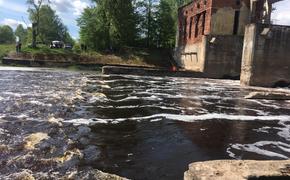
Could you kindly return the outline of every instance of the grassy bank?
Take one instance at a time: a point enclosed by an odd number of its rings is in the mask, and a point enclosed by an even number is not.
[[[7,54],[15,49],[15,46],[14,45],[0,44],[0,62],[1,62],[3,57],[9,55]]]
[[[170,63],[169,61],[170,57],[168,51],[155,49],[133,48],[124,48],[119,51],[115,53],[110,53],[90,51],[84,52],[70,50],[60,49],[51,49],[47,47],[44,46],[34,49],[26,47],[22,49],[22,53],[18,54],[14,53],[10,53],[9,56],[10,58],[19,59],[25,59],[38,60],[58,62],[70,62],[73,64],[105,64],[137,66],[154,67],[169,67]]]

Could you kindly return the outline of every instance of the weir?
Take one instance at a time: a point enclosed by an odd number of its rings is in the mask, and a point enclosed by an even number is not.
[[[290,58],[289,54],[290,40],[290,26],[272,25],[271,20],[271,15],[274,3],[281,0],[240,0],[236,1],[216,0],[203,1],[195,0],[179,9],[179,24],[175,54],[175,60],[180,67],[186,70],[200,72],[204,73],[206,77],[212,78],[237,77],[241,76],[241,85],[273,87],[282,83],[288,85],[290,84]]]

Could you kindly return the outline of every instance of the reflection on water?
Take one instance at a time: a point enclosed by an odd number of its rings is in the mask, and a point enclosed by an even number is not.
[[[89,73],[28,69],[24,71],[7,69],[3,68],[0,72],[0,133],[2,137],[0,143],[13,143],[6,137],[2,136],[7,131],[11,132],[11,128],[18,129],[19,138],[24,135],[34,131],[34,125],[27,127],[23,123],[34,122],[38,126],[52,117],[76,125],[85,124],[92,127],[90,143],[99,147],[101,151],[100,159],[89,164],[93,167],[108,172],[135,179],[181,179],[190,162],[219,159],[286,159],[290,157],[290,101],[250,100],[242,98],[250,91],[239,87],[239,81],[159,77],[119,76],[111,76]],[[13,126],[6,124],[13,123]]]

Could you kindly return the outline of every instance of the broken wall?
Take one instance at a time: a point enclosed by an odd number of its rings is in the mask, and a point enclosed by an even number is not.
[[[199,72],[204,72],[205,57],[206,45],[206,37],[204,36],[200,42],[193,44],[191,44],[180,46],[175,50],[175,59],[178,65],[184,69]]]
[[[243,47],[243,42],[244,40],[243,36],[221,35],[217,36],[209,35],[207,36],[206,55],[205,72],[207,77],[216,78],[234,78],[239,79],[241,70],[241,63]]]
[[[243,35],[246,24],[248,24],[250,20],[250,4],[249,0],[233,1],[235,0],[214,0],[212,5],[211,26],[210,34],[219,35]],[[237,28],[235,33],[235,25],[236,23]]]
[[[244,46],[242,62],[241,83],[242,85],[257,86],[271,87],[276,85],[282,82],[286,83],[290,83],[290,26],[271,25],[269,33],[267,30],[265,25],[259,24],[251,24],[246,27]]]

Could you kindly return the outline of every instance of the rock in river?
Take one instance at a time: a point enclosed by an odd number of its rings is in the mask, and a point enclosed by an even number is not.
[[[35,148],[35,146],[39,144],[42,141],[49,138],[48,134],[39,132],[40,133],[35,133],[30,135],[25,138],[25,146],[24,144],[25,149],[30,150],[36,149]]]

